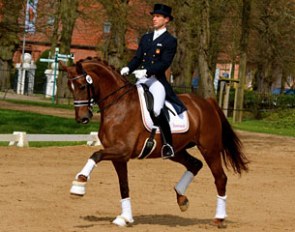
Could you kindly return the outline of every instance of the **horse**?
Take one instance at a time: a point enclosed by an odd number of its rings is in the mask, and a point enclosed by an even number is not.
[[[121,213],[111,222],[118,226],[127,226],[134,222],[129,192],[127,163],[131,159],[136,159],[141,151],[144,142],[150,133],[143,125],[138,94],[136,84],[131,83],[125,76],[121,76],[115,68],[99,58],[88,57],[68,67],[60,61],[61,68],[67,73],[69,90],[73,93],[76,122],[84,124],[88,123],[93,115],[93,105],[97,104],[100,110],[100,124],[98,136],[104,148],[95,152],[91,155],[82,169],[76,176],[72,184],[70,193],[82,197],[86,192],[86,185],[91,173],[98,163],[104,160],[112,161],[118,177],[121,196]],[[213,175],[217,192],[216,214],[211,223],[218,227],[225,227],[226,209],[226,191],[227,177],[222,167],[231,168],[236,173],[241,174],[248,171],[248,165],[249,161],[242,150],[242,142],[234,131],[223,112],[214,99],[210,98],[206,99],[199,97],[192,93],[177,95],[187,108],[189,127],[188,132],[172,134],[175,156],[169,160],[183,165],[186,169],[183,175],[175,186],[176,200],[181,211],[187,211],[190,202],[185,194],[188,187],[203,166],[202,161],[188,153],[187,149],[197,146]],[[161,146],[157,146],[147,158],[159,158],[161,151]],[[161,136],[157,133],[154,137],[157,144],[161,144]]]

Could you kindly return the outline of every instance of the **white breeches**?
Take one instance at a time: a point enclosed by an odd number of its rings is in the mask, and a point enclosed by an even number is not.
[[[147,78],[142,78],[137,81],[137,84],[142,84],[140,83],[146,84],[149,88],[149,90],[152,94],[154,98],[154,106],[153,110],[156,117],[160,115],[161,109],[163,108],[165,100],[166,94],[165,89],[161,82],[157,80],[158,79],[152,76],[153,77]]]

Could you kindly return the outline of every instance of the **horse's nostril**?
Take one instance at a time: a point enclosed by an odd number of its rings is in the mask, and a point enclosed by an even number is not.
[[[89,122],[89,118],[84,118],[81,120],[82,124],[87,124]]]

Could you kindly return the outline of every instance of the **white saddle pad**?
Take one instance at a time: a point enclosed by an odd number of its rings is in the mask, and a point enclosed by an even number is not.
[[[171,130],[171,133],[182,133],[186,132],[189,128],[189,122],[188,118],[187,111],[185,111],[179,115],[178,116],[174,108],[170,102],[166,101],[165,100],[165,105],[171,110],[168,110],[170,119],[170,122],[169,122]],[[153,122],[147,109],[146,104],[146,100],[145,100],[143,87],[141,85],[137,85],[137,87],[140,103],[141,110],[143,123],[147,130],[150,131],[152,130]],[[157,133],[159,133],[159,129],[158,128]],[[172,110],[173,114],[169,111]]]

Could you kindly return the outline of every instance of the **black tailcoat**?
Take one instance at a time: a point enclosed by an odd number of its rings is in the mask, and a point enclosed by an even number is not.
[[[134,57],[128,64],[131,73],[137,69],[147,69],[147,76],[149,77],[153,75],[162,83],[165,89],[166,93],[166,99],[172,103],[174,107],[178,114],[179,114],[186,110],[186,108],[176,95],[173,90],[171,86],[166,79],[165,72],[171,64],[175,55],[177,47],[177,39],[171,35],[168,31],[166,31],[156,39],[153,42],[153,33],[144,34],[140,41],[139,46]]]

